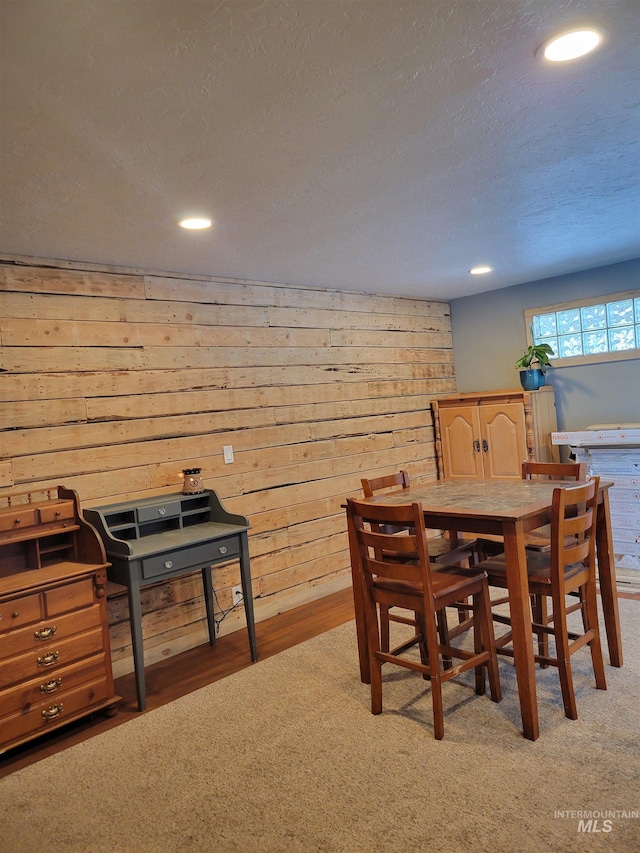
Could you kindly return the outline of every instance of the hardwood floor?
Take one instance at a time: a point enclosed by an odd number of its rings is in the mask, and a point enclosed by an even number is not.
[[[147,713],[180,697],[252,665],[246,628],[217,639],[215,647],[205,644],[147,667],[145,671],[147,696]],[[263,660],[353,619],[353,598],[351,587],[258,623],[256,627],[259,660]],[[115,680],[116,693],[122,698],[117,713],[111,717],[99,713],[13,750],[0,757],[0,778],[78,743],[122,724],[138,716],[134,674],[132,673]]]

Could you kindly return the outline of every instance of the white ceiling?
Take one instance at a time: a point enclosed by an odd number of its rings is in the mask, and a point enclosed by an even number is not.
[[[640,220],[638,135],[640,0],[157,0],[2,0],[1,90],[2,162],[0,252],[167,271],[446,299],[640,257]],[[556,30],[590,22],[605,28],[608,38],[601,50],[573,63],[548,68],[535,57],[536,48]],[[212,232],[189,234],[175,225],[186,212],[208,213],[217,223]],[[489,263],[496,272],[481,278],[467,273],[476,263]]]

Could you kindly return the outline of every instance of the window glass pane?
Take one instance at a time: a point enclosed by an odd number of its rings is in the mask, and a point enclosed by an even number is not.
[[[581,308],[581,315],[582,327],[584,331],[606,328],[606,313],[605,304],[589,306]]]
[[[573,363],[596,363],[616,359],[640,358],[640,288],[612,295],[597,300],[587,299],[546,306],[542,308],[525,310],[525,319],[530,329],[532,342],[537,345],[548,344],[553,350],[551,357],[558,368]]]
[[[558,356],[561,358],[565,358],[583,355],[581,334],[572,334],[574,335],[560,336],[559,339],[559,349]]]
[[[606,331],[596,331],[583,334],[583,339],[584,353],[587,354],[601,353],[608,352],[608,340]]]
[[[609,330],[609,345],[612,352],[632,349],[636,347],[634,327],[621,327]]]
[[[629,299],[616,302],[607,303],[607,308],[608,322],[609,326],[619,326],[633,323],[633,300]]]
[[[553,351],[553,354],[557,356],[558,354],[558,339],[554,337],[550,338],[534,338],[534,343],[537,344],[546,343],[550,346]]]
[[[535,339],[546,338],[556,335],[556,316],[554,312],[550,314],[538,315],[534,317],[534,328],[533,330]]]
[[[575,308],[559,312],[557,312],[557,323],[558,333],[562,335],[578,332],[580,332],[580,314],[579,309]]]

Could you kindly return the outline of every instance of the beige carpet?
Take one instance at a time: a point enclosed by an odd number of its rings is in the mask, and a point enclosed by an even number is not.
[[[382,716],[370,715],[368,689],[358,679],[353,622],[0,780],[0,850],[4,853],[168,853],[211,851],[251,853],[338,853],[459,853],[543,853],[640,850],[640,672],[639,603],[621,600],[625,665],[621,670],[607,666],[608,692],[594,690],[586,650],[573,657],[580,720],[573,722],[564,718],[555,668],[538,672],[541,737],[535,744],[521,737],[513,667],[505,658],[500,663],[505,699],[497,705],[472,693],[471,686],[445,685],[445,740],[434,741],[428,684],[412,673],[388,670]],[[585,822],[593,811],[602,812],[597,824]]]

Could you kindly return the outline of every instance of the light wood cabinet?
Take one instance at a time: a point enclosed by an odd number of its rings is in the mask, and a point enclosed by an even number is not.
[[[551,433],[557,429],[554,390],[550,385],[535,391],[502,391],[449,395],[432,402],[436,440],[436,449],[439,475],[441,479],[520,479],[522,461],[531,460],[545,462],[558,461],[557,449],[551,444]]]
[[[104,549],[96,532],[81,516],[77,494],[59,486],[42,500],[33,501],[32,494],[14,495],[7,499],[8,506],[0,509],[0,753],[100,709],[114,709],[119,699],[114,693],[106,605],[107,564]]]

